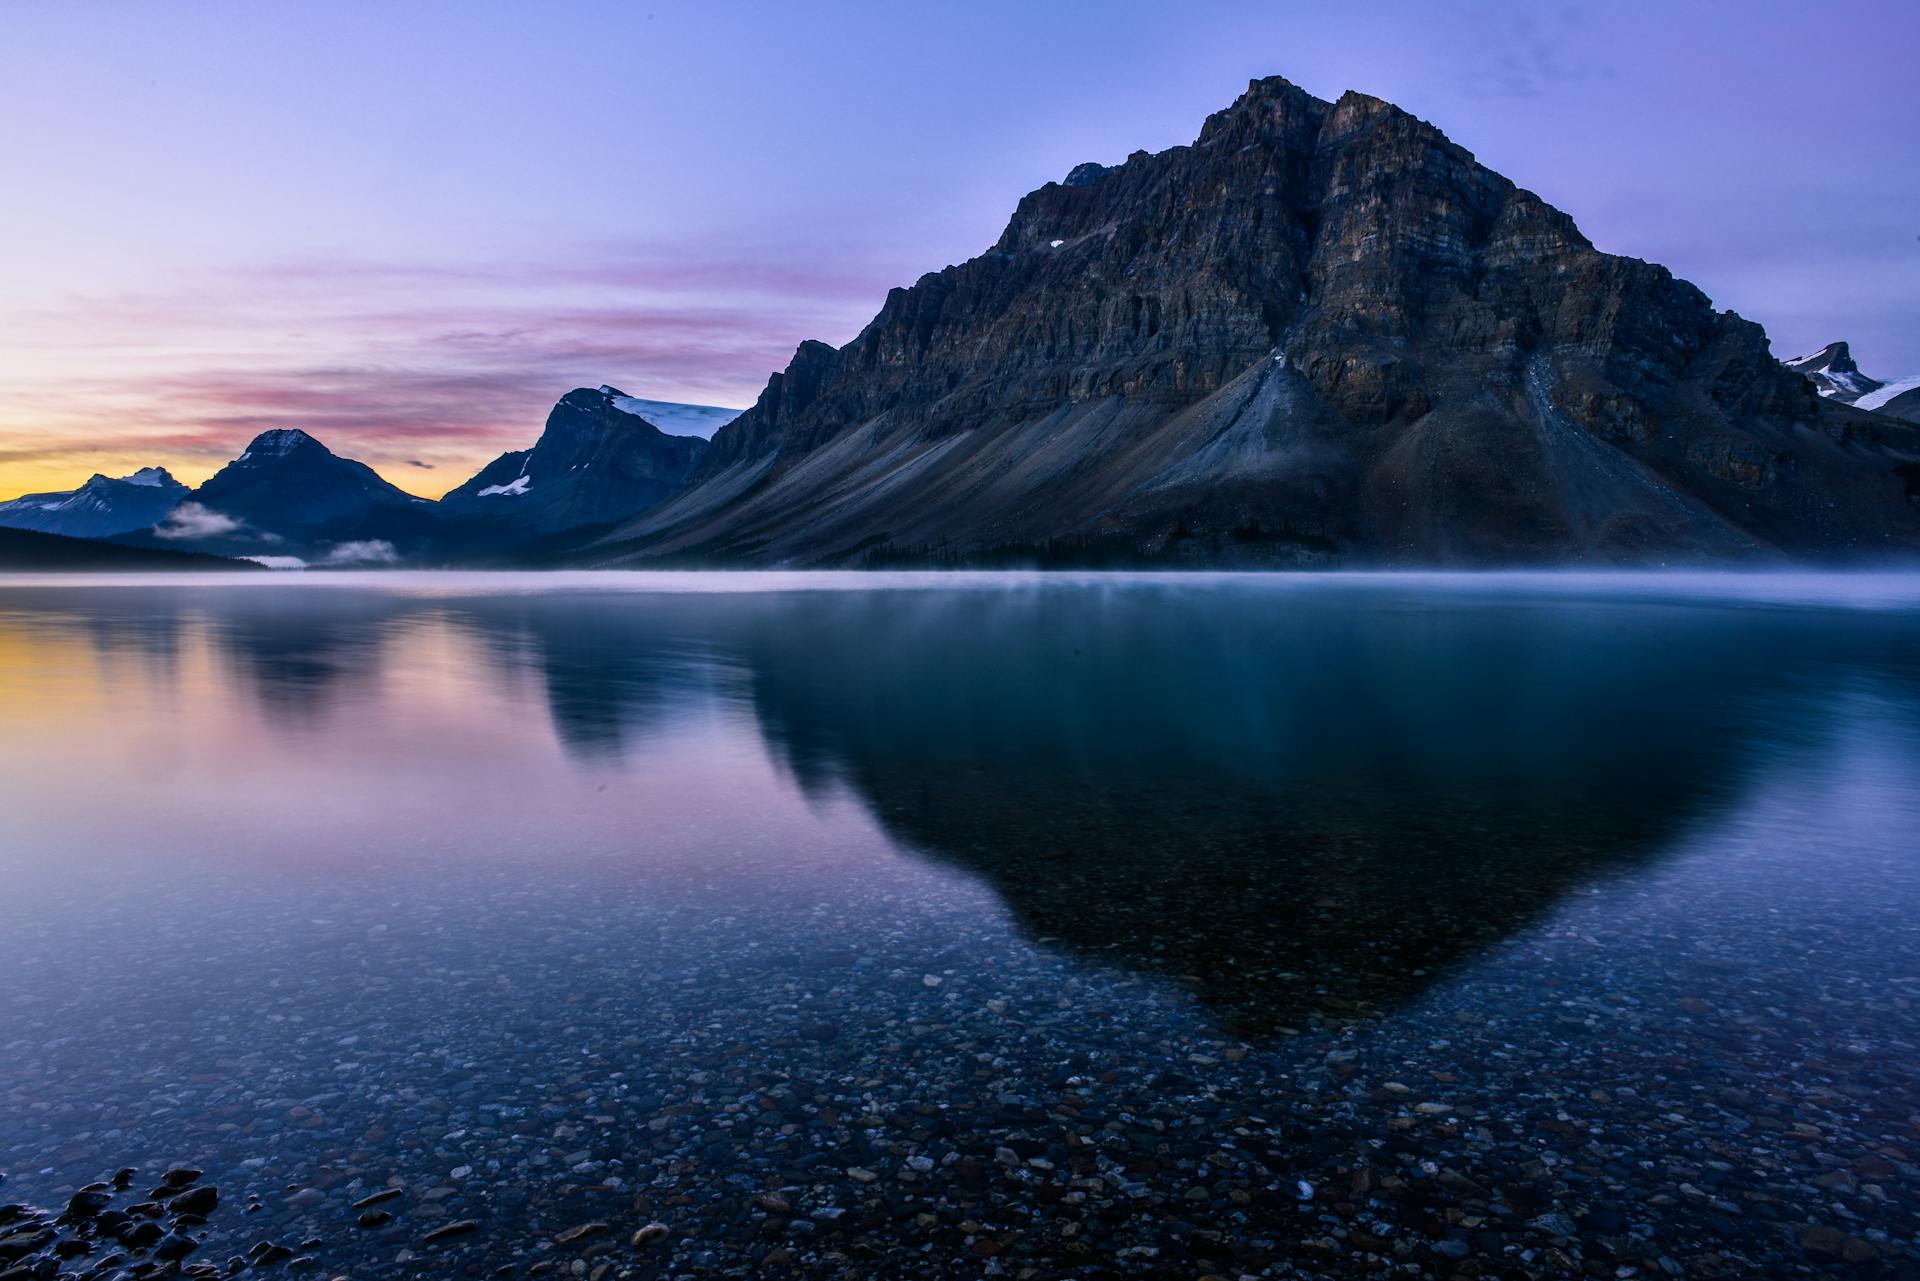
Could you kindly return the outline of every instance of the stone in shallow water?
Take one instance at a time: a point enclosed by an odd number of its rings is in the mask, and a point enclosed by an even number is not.
[[[477,1221],[468,1219],[456,1221],[427,1232],[421,1239],[422,1244],[430,1244],[478,1231],[479,1225]]]

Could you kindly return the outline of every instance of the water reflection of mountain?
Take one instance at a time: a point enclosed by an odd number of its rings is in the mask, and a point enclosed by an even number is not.
[[[1821,701],[1863,668],[1911,667],[1916,625],[1903,616],[1520,598],[1479,604],[1378,591],[1293,593],[1174,585],[1121,591],[1050,586],[1002,592],[428,596],[368,591],[127,591],[59,601],[60,614],[98,645],[172,663],[184,629],[200,629],[278,723],[312,721],[346,692],[393,674],[402,638],[427,626],[450,628],[500,681],[537,678],[556,732],[572,754],[601,768],[717,697],[750,710],[770,751],[809,790],[849,789],[906,848],[986,881],[1028,933],[1092,959],[1186,982],[1226,1020],[1254,1029],[1405,1002],[1443,973],[1526,926],[1591,879],[1656,856],[1746,785],[1752,765],[1762,690]]]
[[[569,752],[581,759],[616,764],[629,746],[667,731],[675,720],[701,702],[732,670],[728,653],[726,607],[738,600],[667,596],[535,595],[467,598],[448,608],[448,618],[470,631],[501,666],[538,675],[556,733]]]
[[[1482,608],[1411,603],[1382,593],[1289,596],[1171,590],[1088,597],[1050,591],[988,599],[845,596],[815,602],[754,639],[753,702],[769,742],[804,781],[844,780],[904,844],[988,880],[1027,930],[1097,960],[1180,978],[1230,1020],[1254,1029],[1404,1002],[1446,971],[1527,925],[1584,882],[1660,854],[1689,826],[1738,792],[1747,776],[1756,693],[1790,684],[1816,700],[1858,662],[1894,662],[1915,640],[1906,620],[1529,600]]]

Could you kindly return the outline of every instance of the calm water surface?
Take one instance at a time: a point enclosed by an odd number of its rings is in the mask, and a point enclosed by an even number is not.
[[[307,1250],[322,1276],[1654,1276],[1915,1276],[1920,1215],[1920,578],[1870,577],[385,576],[229,581],[0,579],[0,1199],[51,1204],[120,1166],[198,1165],[225,1198],[195,1259],[220,1263],[261,1239]],[[392,1185],[391,1223],[361,1229],[350,1202]],[[433,1228],[467,1219],[471,1234],[423,1245]]]

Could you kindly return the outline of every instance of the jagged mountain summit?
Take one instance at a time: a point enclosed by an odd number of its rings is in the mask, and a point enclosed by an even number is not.
[[[617,521],[638,514],[679,489],[709,445],[700,435],[670,433],[640,411],[643,405],[703,413],[710,408],[640,401],[610,386],[570,391],[550,410],[542,434],[531,449],[506,452],[440,500],[443,511],[452,519],[494,521],[523,535],[541,535]],[[699,414],[668,417],[682,428]]]
[[[189,493],[189,489],[161,467],[144,467],[124,477],[112,478],[96,473],[75,490],[25,495],[0,504],[0,526],[84,538],[107,538],[154,526]]]
[[[1761,555],[1888,555],[1920,548],[1920,440],[1903,425],[1820,398],[1807,380],[1772,358],[1764,333],[1658,266],[1598,252],[1565,214],[1481,165],[1432,126],[1378,99],[1351,92],[1331,104],[1273,77],[1208,119],[1195,144],[1078,169],[1024,197],[998,242],[983,255],[891,292],[876,318],[843,349],[807,342],[749,410],[719,431],[686,489],[586,548],[590,563],[709,562],[840,564],[1135,560],[1172,564],[1637,562]]]
[[[1844,342],[1831,342],[1813,353],[1781,362],[1794,373],[1805,376],[1822,396],[1909,423],[1920,423],[1920,376],[1887,382],[1863,375],[1853,361],[1853,353]]]
[[[1854,404],[1862,397],[1881,388],[1883,384],[1863,374],[1852,357],[1848,342],[1829,343],[1818,352],[1781,362],[1788,368],[1803,375],[1813,383],[1821,396],[1831,398],[1841,403]]]
[[[1911,422],[1920,422],[1920,376],[1889,382],[1877,380],[1861,372],[1851,355],[1849,344],[1843,341],[1828,344],[1817,353],[1781,362],[1788,368],[1803,375],[1812,382],[1821,396],[1865,410]]]

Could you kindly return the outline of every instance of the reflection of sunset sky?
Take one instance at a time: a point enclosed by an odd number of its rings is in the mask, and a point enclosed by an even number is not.
[[[855,801],[805,794],[768,758],[750,717],[716,690],[682,687],[673,709],[671,741],[634,733],[605,760],[572,751],[551,715],[537,665],[449,609],[407,608],[353,636],[320,626],[286,663],[262,657],[263,644],[221,611],[182,610],[163,627],[126,627],[86,609],[40,614],[0,607],[0,696],[8,836],[4,874],[19,884],[47,876],[107,876],[182,860],[240,875],[328,876],[404,866],[441,867],[452,851],[476,874],[524,873],[544,860],[640,859],[652,878],[724,879],[770,859],[788,866],[815,851],[841,865],[892,856],[891,846]]]
[[[1855,0],[1821,9],[1814,39],[1804,5],[1723,1],[1693,6],[1483,4],[1471,6],[1251,4],[1072,6],[838,6],[828,15],[788,6],[589,3],[476,11],[457,5],[136,7],[10,6],[0,24],[0,239],[0,498],[158,463],[197,483],[265,426],[300,426],[423,495],[442,492],[502,449],[527,445],[558,394],[605,381],[650,398],[744,406],[803,338],[847,341],[895,284],[984,250],[1022,194],[1078,164],[1184,143],[1254,75],[1284,74],[1326,97],[1352,86],[1397,101],[1574,216],[1602,248],[1659,260],[1770,330],[1779,353],[1847,337],[1870,374],[1920,372],[1915,81],[1907,62],[1920,12],[1904,0]]]

